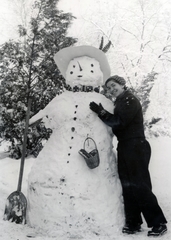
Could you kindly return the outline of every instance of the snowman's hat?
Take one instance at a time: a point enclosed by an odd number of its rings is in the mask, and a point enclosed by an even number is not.
[[[99,62],[101,70],[103,73],[103,79],[104,81],[110,77],[110,67],[106,56],[104,52],[101,50],[97,48],[90,46],[70,46],[72,47],[67,47],[62,49],[55,54],[54,59],[60,71],[64,78],[66,78],[66,71],[71,60],[78,57],[87,56],[95,59]]]

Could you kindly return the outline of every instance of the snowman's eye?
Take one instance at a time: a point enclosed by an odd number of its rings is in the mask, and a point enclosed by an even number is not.
[[[71,71],[70,74],[73,74],[73,71]]]
[[[91,70],[92,73],[95,71]]]
[[[91,68],[92,67],[95,65],[91,64]]]

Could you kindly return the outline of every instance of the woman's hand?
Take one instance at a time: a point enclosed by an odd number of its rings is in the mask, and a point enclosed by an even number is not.
[[[90,102],[90,106],[89,104],[91,110],[98,114],[100,114],[104,109],[101,103],[100,102],[98,106],[98,104],[94,102]]]

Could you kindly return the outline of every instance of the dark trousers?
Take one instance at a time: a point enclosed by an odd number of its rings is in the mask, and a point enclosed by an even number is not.
[[[123,191],[123,195],[125,212],[126,224],[131,226],[135,226],[138,224],[142,224],[142,220],[141,213],[142,213],[147,223],[147,227],[152,227],[157,225],[161,223],[167,223],[164,215],[159,205],[156,197],[152,191],[152,186],[149,172],[148,168],[151,154],[151,148],[147,140],[139,138],[134,139],[130,139],[126,141],[122,141],[118,143],[117,152],[118,150],[118,171]]]

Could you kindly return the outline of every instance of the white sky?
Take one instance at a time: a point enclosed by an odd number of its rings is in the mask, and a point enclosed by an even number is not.
[[[0,33],[0,44],[1,44],[7,40],[12,37],[16,34],[15,25],[16,27],[16,21],[14,12],[12,8],[12,6],[8,0],[0,0]]]
[[[139,0],[133,0],[129,1],[125,0],[85,0],[87,1],[81,0],[59,0],[58,4],[58,8],[66,12],[72,12],[75,17],[76,15],[77,19],[74,26],[75,34],[78,38],[84,36],[84,31],[88,21],[93,21],[97,22],[103,26],[103,22],[109,22],[109,29],[114,22],[111,22],[111,17],[115,11],[115,7],[123,10],[130,7],[135,10],[134,7]],[[35,0],[0,0],[0,44],[1,44],[10,38],[15,38],[16,34],[16,26],[20,23],[21,17],[21,12],[22,4],[29,4]],[[167,6],[171,5],[171,0],[158,0],[157,2],[161,3],[167,7]],[[101,20],[103,21],[99,21],[100,18],[96,19],[96,13],[102,12],[102,16],[105,18]],[[155,1],[153,0],[149,0],[149,4]],[[92,38],[90,41],[93,46]],[[94,22],[91,26],[93,27]]]

